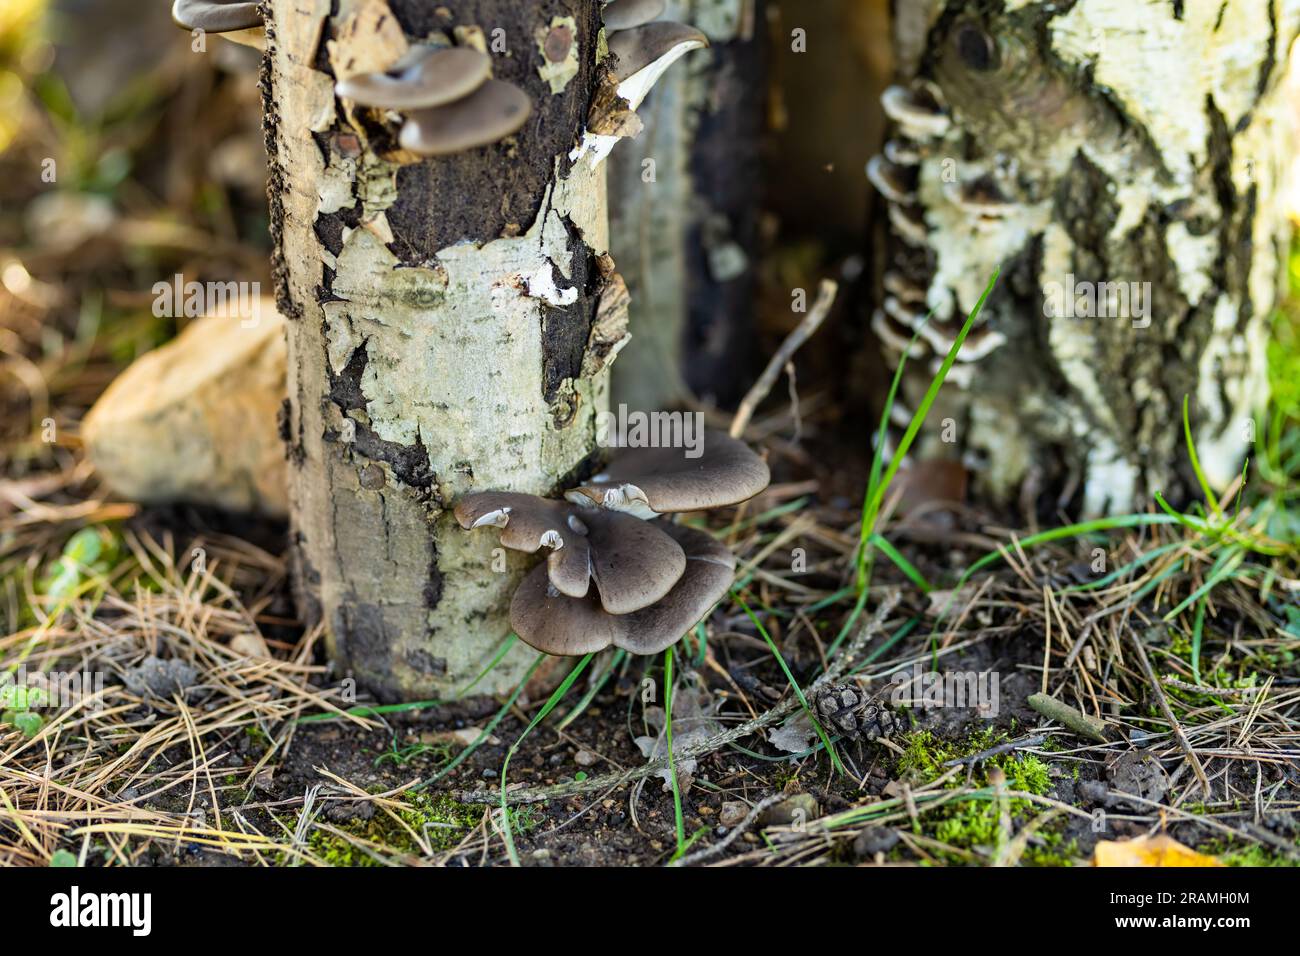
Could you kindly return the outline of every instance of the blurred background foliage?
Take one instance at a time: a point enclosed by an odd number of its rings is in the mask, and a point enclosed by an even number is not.
[[[54,465],[75,446],[75,424],[117,371],[138,355],[175,335],[185,320],[154,317],[152,284],[181,271],[187,279],[259,281],[269,290],[269,242],[256,52],[213,38],[201,52],[172,23],[165,3],[143,5],[137,0],[6,0],[0,7],[0,406],[0,460],[10,478]],[[51,419],[60,435],[54,444],[41,440]]]

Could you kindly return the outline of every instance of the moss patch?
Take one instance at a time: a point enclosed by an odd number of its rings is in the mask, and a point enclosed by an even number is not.
[[[961,797],[937,807],[919,806],[916,832],[951,847],[954,852],[945,853],[941,848],[931,851],[951,862],[969,862],[969,853],[987,856],[1002,838],[999,829],[999,803],[990,793]],[[958,742],[938,739],[928,731],[913,732],[901,741],[904,750],[895,767],[899,776],[921,787],[945,773],[943,763],[982,752],[1006,740],[1005,735],[986,729]],[[1048,765],[1035,755],[1008,753],[996,755],[973,766],[969,779],[962,774],[944,784],[947,789],[991,787],[988,774],[994,766],[1004,773],[1006,790],[1045,795],[1052,787]],[[1077,851],[1075,841],[1066,842],[1061,833],[1063,821],[1056,821],[1037,831],[1020,859],[1026,865],[1069,865]],[[1025,825],[1038,809],[1032,801],[1019,796],[1006,800],[1014,831]]]
[[[482,819],[484,808],[460,803],[446,795],[419,792],[412,795],[403,808],[394,812],[401,822],[381,810],[368,820],[340,825],[337,829],[377,848],[365,848],[343,835],[315,828],[308,837],[308,845],[312,853],[331,866],[385,866],[382,856],[385,849],[395,854],[423,854],[423,849],[411,832],[419,835],[435,851],[453,849]]]

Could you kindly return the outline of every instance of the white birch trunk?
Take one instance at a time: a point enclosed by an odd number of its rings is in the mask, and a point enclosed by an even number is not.
[[[974,305],[996,265],[1002,277],[982,321],[1006,342],[954,379],[930,415],[922,455],[964,456],[984,493],[997,499],[1034,498],[1048,512],[1063,506],[1090,515],[1147,507],[1155,490],[1182,497],[1193,491],[1180,424],[1183,395],[1191,396],[1191,420],[1201,462],[1216,488],[1234,478],[1253,438],[1252,417],[1267,399],[1265,356],[1268,318],[1283,282],[1288,226],[1280,195],[1291,143],[1288,111],[1278,91],[1300,17],[1296,0],[1177,2],[1011,0],[998,9],[945,0],[896,4],[896,46],[903,81],[934,84],[952,122],[941,136],[897,134],[896,145],[917,148],[915,197],[892,203],[895,211],[921,218],[926,234],[920,243],[894,231],[888,268],[922,286],[937,328],[953,330]],[[1046,315],[1074,291],[1129,295],[1128,309],[1109,317]],[[996,184],[1007,204],[981,215],[961,205],[963,193],[979,182]],[[928,379],[930,362],[923,362],[906,390],[914,406]],[[945,445],[944,420],[949,420],[958,442]]]
[[[594,415],[607,406],[606,320],[617,326],[617,309],[597,321],[597,303],[609,277],[603,166],[567,160],[587,116],[596,73],[597,0],[518,4],[502,0],[433,4],[391,0],[391,16],[376,15],[375,0],[341,0],[333,17],[329,0],[272,0],[266,98],[272,208],[277,240],[280,308],[289,320],[289,399],[286,420],[298,586],[310,617],[323,622],[332,656],[382,699],[438,697],[463,687],[482,670],[510,631],[506,613],[527,559],[498,549],[493,536],[466,534],[451,516],[454,503],[469,491],[499,488],[546,495],[589,466],[595,447]],[[334,72],[387,68],[405,43],[393,33],[393,14],[408,37],[503,38],[508,52],[494,56],[494,74],[525,89],[534,102],[533,118],[510,140],[464,154],[404,165],[376,129],[345,114],[333,93]],[[559,84],[543,79],[540,41],[557,17],[569,17],[576,41],[577,74]],[[519,644],[475,689],[490,694],[516,684],[533,655]]]

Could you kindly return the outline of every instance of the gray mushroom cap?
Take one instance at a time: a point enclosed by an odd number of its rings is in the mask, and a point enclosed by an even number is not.
[[[619,58],[613,74],[620,83],[664,57],[675,48],[683,46],[693,48],[708,46],[708,40],[705,34],[693,27],[680,23],[659,21],[619,31],[608,38],[609,51]]]
[[[545,569],[539,566],[525,578],[512,599],[510,615],[513,629],[524,642],[545,653],[564,656],[592,653],[614,645],[634,654],[654,654],[666,649],[701,620],[727,591],[734,579],[735,559],[728,549],[707,534],[677,525],[665,524],[662,531],[676,541],[686,555],[686,570],[676,585],[659,601],[648,607],[625,615],[609,615],[592,594],[584,598],[567,597],[551,587]]]
[[[472,93],[490,78],[491,60],[488,55],[470,47],[449,47],[440,49],[426,46],[415,46],[391,69],[385,72],[362,73],[336,83],[336,94],[368,107],[408,110],[433,108],[460,100]]]
[[[664,597],[684,574],[687,560],[680,546],[665,530],[667,525],[645,522],[630,516],[517,493],[489,492],[467,496],[454,511],[459,524],[467,529],[489,526],[501,527],[500,542],[507,548],[533,553],[544,547],[552,549],[544,569],[550,585],[567,597],[582,598],[589,594],[589,581],[595,581],[601,607],[607,613],[619,615],[643,609]]]
[[[603,18],[606,29],[611,32],[625,30],[645,24],[656,19],[664,13],[666,6],[666,0],[610,0],[603,9]]]
[[[604,472],[566,494],[570,501],[592,504],[649,518],[658,514],[701,510],[735,504],[750,498],[764,490],[770,481],[768,465],[744,443],[721,432],[706,431],[698,457],[687,457],[687,448],[633,448],[622,451]]]
[[[527,120],[532,110],[531,101],[524,91],[508,82],[490,78],[468,96],[447,105],[411,111],[398,136],[402,148],[422,156],[438,156],[460,152],[496,142],[517,131]]]
[[[222,2],[218,0],[175,0],[172,9],[172,19],[179,27],[189,30],[199,29],[212,33],[224,33],[256,28],[262,26],[263,19],[257,2]]]

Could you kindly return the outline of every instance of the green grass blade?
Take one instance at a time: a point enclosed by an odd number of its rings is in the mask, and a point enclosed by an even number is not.
[[[511,759],[519,746],[527,736],[556,706],[593,658],[595,653],[589,653],[583,657],[551,695],[547,702],[532,719],[508,751],[503,763],[500,775],[500,793],[501,831],[512,865],[519,867],[520,863],[514,844],[513,835],[506,798],[506,785],[508,766]]]
[[[457,699],[463,698],[498,665],[514,644],[518,636],[511,632],[503,642],[500,648],[485,668],[465,687],[456,694]]]
[[[1223,517],[1216,497],[1213,492],[1203,471],[1191,432],[1189,414],[1189,396],[1185,393],[1182,408],[1182,412],[1184,433],[1189,459],[1206,500],[1207,506],[1216,517]]]
[[[627,652],[620,648],[615,651],[606,666],[592,686],[573,708],[565,716],[556,726],[557,731],[565,729],[579,716],[584,712],[607,682],[614,672],[627,656]]]
[[[733,593],[733,597],[755,625],[771,650],[802,707],[809,717],[813,727],[825,746],[835,769],[844,776],[848,775],[828,736],[817,720],[801,688],[791,672],[765,627],[745,601],[737,594]]]
[[[878,533],[873,533],[869,540],[897,566],[903,573],[925,593],[930,593],[933,589],[929,582],[913,564],[909,561],[889,542]]]
[[[865,564],[870,537],[875,531],[875,522],[887,491],[939,392],[962,346],[996,283],[1000,270],[995,268],[984,291],[968,316],[914,414],[884,474],[871,489],[864,505],[859,545],[859,586],[864,587],[862,574]]]
[[[670,782],[673,799],[677,855],[684,854],[686,845],[681,795],[673,752],[672,729],[672,710],[673,664],[674,649],[671,645],[665,652],[664,668],[665,718],[665,729],[667,756],[670,772]]]

